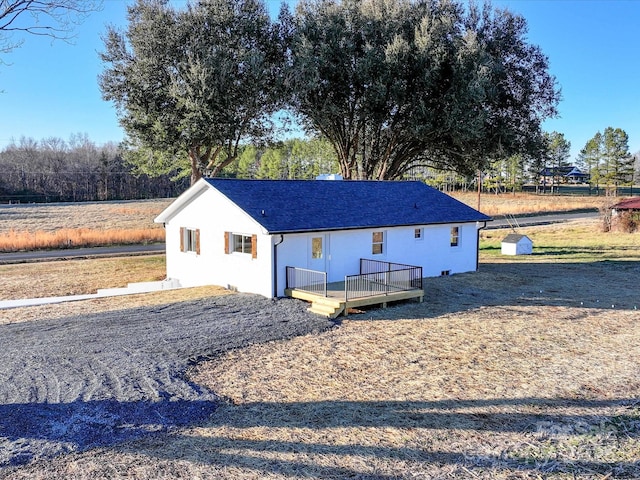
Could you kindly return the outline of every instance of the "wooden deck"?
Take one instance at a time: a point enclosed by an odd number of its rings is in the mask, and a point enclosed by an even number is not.
[[[351,293],[354,298],[345,299],[344,282],[327,283],[327,297],[296,289],[286,289],[284,294],[290,297],[299,299],[311,302],[311,306],[308,311],[330,318],[335,318],[341,314],[347,316],[350,308],[354,308],[372,305],[381,305],[384,309],[389,302],[412,299],[416,298],[422,303],[424,296],[424,289],[418,289],[393,292],[372,296],[366,296],[358,297],[356,293]]]

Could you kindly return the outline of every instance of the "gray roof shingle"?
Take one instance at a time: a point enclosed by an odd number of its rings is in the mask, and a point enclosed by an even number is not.
[[[237,205],[272,234],[312,231],[321,231],[451,223],[482,222],[492,220],[487,216],[442,192],[417,181],[276,180],[246,180],[210,178],[207,182]]]
[[[508,234],[502,241],[502,243],[517,244],[520,240],[525,239],[530,240],[528,236],[520,234],[515,234],[511,233],[513,234]]]

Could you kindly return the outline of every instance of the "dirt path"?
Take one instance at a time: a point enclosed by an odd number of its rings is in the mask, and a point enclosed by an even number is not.
[[[288,299],[274,301],[253,295],[237,294],[175,304],[102,313],[86,316],[0,325],[0,466],[21,464],[37,458],[99,446],[105,446],[145,434],[199,421],[209,416],[216,407],[216,395],[186,381],[182,376],[191,362],[231,349],[330,328],[334,323],[306,313],[306,304]]]

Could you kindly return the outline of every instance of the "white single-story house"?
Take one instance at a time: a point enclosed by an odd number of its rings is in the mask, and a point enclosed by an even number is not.
[[[529,236],[513,233],[506,236],[501,243],[501,253],[504,255],[528,255],[532,254],[533,243]]]
[[[182,287],[217,285],[270,297],[284,296],[287,266],[326,272],[327,282],[342,281],[346,275],[358,273],[360,258],[386,261],[423,267],[423,276],[437,276],[477,270],[479,230],[485,227],[489,217],[445,194],[418,181],[271,180],[250,180],[207,178],[198,181],[161,213],[154,221],[165,225],[167,277],[178,281]]]

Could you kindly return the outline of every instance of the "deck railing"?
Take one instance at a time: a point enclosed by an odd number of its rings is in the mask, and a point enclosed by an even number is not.
[[[304,291],[318,295],[327,296],[327,276],[326,272],[317,271],[308,269],[286,266],[286,289],[295,289]]]
[[[387,295],[392,293],[417,289],[422,289],[422,267],[375,260],[360,259],[360,275],[345,276],[345,302],[350,299],[381,295]]]
[[[422,267],[375,260],[360,259],[360,274],[345,276],[344,285],[345,302],[350,299],[386,295],[397,292],[422,289]],[[286,288],[300,290],[316,295],[327,297],[327,276],[326,272],[287,266],[286,271]]]
[[[360,259],[360,274],[377,273],[389,271],[403,270],[407,269],[418,268],[422,268],[412,265],[384,261],[368,259]]]

